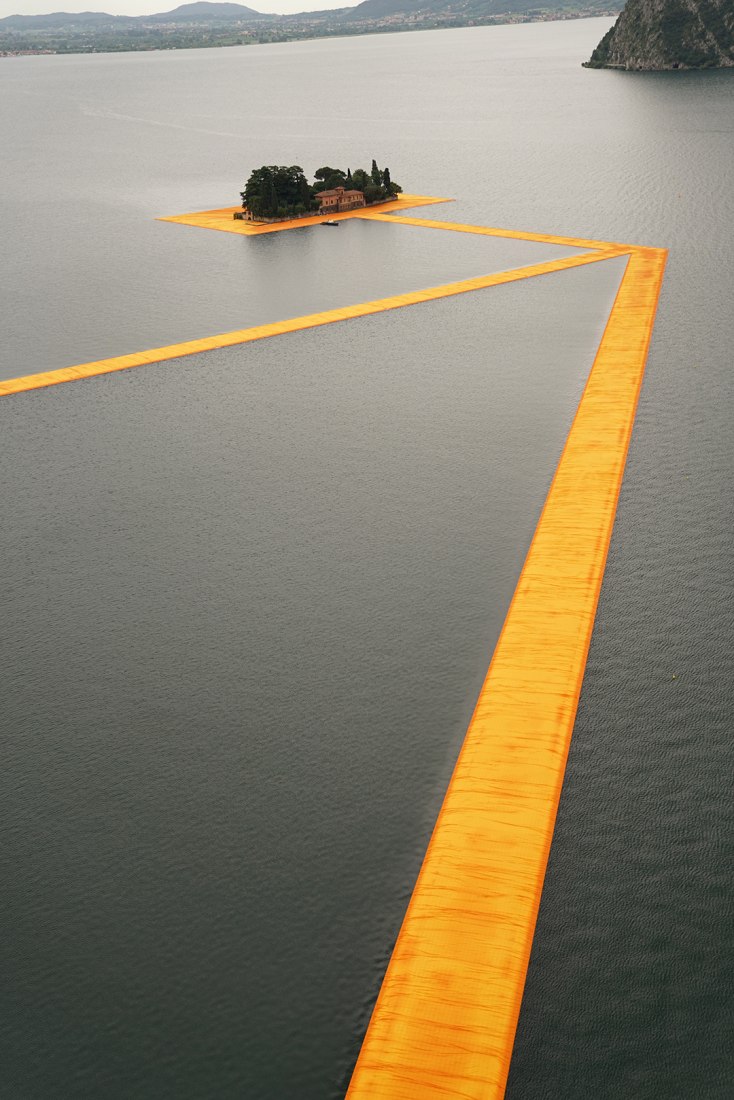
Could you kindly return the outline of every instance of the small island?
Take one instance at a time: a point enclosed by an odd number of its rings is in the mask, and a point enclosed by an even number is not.
[[[314,184],[309,184],[301,166],[264,166],[252,172],[241,194],[243,210],[233,215],[239,219],[258,222],[271,222],[289,220],[323,214],[329,216],[395,200],[403,187],[392,181],[389,168],[380,169],[373,158],[370,173],[363,169],[345,170],[324,166],[315,173]]]

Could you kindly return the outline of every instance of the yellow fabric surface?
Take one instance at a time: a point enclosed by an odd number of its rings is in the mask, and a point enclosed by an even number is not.
[[[603,260],[619,253],[611,250],[589,253],[471,279],[296,318],[212,336],[201,339],[40,373],[0,381],[0,397],[153,363],[284,334],[454,295]]]
[[[293,332],[628,255],[627,268],[542,513],[414,891],[350,1084],[347,1100],[427,1100],[450,1097],[497,1099],[504,1093],[536,917],[575,714],[627,450],[667,253],[663,250],[405,217],[395,213],[359,210],[334,217],[356,217],[591,249],[583,254],[310,315],[0,382],[0,397]],[[234,207],[161,219],[250,236],[322,222],[323,217],[256,227],[232,219]],[[400,208],[451,200],[401,195]]]
[[[459,223],[447,222],[401,215],[397,212],[391,215],[386,212],[376,211],[372,212],[366,211],[361,215],[376,220],[412,225],[428,228],[530,241],[564,246],[607,250],[613,248],[628,251],[632,246],[623,244],[570,237],[471,225]]]
[[[252,236],[321,224],[326,220],[339,221],[354,218],[372,217],[376,214],[452,201],[448,198],[401,194],[396,201],[381,205],[373,214],[369,208],[361,208],[341,213],[325,213],[308,217],[267,224],[258,224],[234,219],[234,213],[241,210],[241,206],[230,207],[172,216],[162,216],[156,220],[171,222],[248,236]]]
[[[666,258],[664,250],[634,248],[532,542],[392,956],[347,1094],[349,1100],[498,1099],[504,1094],[532,940],[573,725],[638,396]]]

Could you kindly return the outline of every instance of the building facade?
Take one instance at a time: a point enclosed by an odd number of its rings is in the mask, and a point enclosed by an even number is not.
[[[320,200],[319,214],[325,214],[340,213],[360,208],[365,206],[365,200],[362,192],[355,190],[346,190],[342,186],[333,189],[322,191],[315,196]]]

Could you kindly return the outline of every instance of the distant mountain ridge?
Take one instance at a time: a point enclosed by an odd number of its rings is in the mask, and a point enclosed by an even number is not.
[[[347,11],[346,17],[350,19],[372,19],[388,17],[397,14],[409,13],[416,10],[427,9],[431,8],[430,0],[365,0]]]
[[[571,6],[567,0],[545,1],[535,0],[363,0],[358,5],[343,12],[342,18],[346,21],[374,20],[418,13],[453,14],[469,20],[474,17],[523,14],[533,12],[557,12],[561,14]],[[601,0],[587,0],[586,8],[608,11],[611,3]]]
[[[629,0],[617,22],[603,38],[586,64],[591,68],[614,68],[655,71],[675,69],[696,69],[734,66],[734,0]]]
[[[9,29],[27,30],[74,26],[126,25],[160,23],[196,23],[222,21],[240,22],[253,20],[274,19],[279,17],[262,13],[243,5],[232,3],[207,2],[200,0],[200,2],[185,4],[167,12],[141,16],[112,15],[100,12],[83,12],[77,13],[57,12],[46,15],[13,15],[0,19],[0,26]]]
[[[178,6],[172,11],[139,16],[113,15],[101,12],[57,12],[44,15],[13,15],[0,19],[0,30],[33,32],[57,29],[99,29],[103,27],[128,28],[168,25],[237,24],[268,21],[274,24],[336,22],[355,23],[397,19],[419,13],[426,16],[439,15],[460,18],[467,21],[496,16],[547,13],[564,13],[574,8],[573,0],[547,0],[541,5],[540,0],[364,0],[356,6],[284,15],[267,14],[237,3],[199,1]],[[620,9],[612,0],[579,0],[578,5],[592,14]]]
[[[134,22],[134,17],[117,16],[96,12],[68,13],[62,12],[37,15],[11,15],[0,19],[0,27],[22,30],[42,29],[56,27],[60,28],[72,25],[88,25],[93,26],[115,22],[129,23]]]
[[[201,1],[185,4],[169,12],[140,17],[149,22],[162,22],[177,23],[211,21],[228,21],[232,20],[241,21],[254,18],[262,19],[278,18],[274,16],[262,13],[243,5],[225,2],[220,3]]]

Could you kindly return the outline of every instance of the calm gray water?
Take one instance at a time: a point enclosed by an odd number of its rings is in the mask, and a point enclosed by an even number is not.
[[[621,270],[618,261],[460,298],[1,401],[3,470],[3,973],[0,1036],[5,1094],[14,1097],[252,1097],[314,1100],[340,1096]],[[225,204],[253,164],[383,161],[407,189],[459,198],[427,216],[668,246],[671,253],[572,749],[507,1096],[513,1097],[726,1097],[730,1075],[730,756],[731,300],[734,73],[642,75],[588,72],[579,67],[610,21],[596,20],[205,52],[13,60],[0,63],[0,171],[4,376],[145,347],[388,292],[515,265],[519,253],[464,236],[370,225],[250,241],[153,221],[154,215]],[[317,104],[357,78],[368,90],[325,119]]]
[[[119,286],[112,302],[106,273],[96,272],[77,302],[73,320],[84,317],[80,326],[70,329],[68,276],[59,281],[65,292],[56,294],[41,323],[30,332],[25,322],[28,282],[11,261],[5,274],[10,315],[15,318],[0,354],[0,376],[8,378],[48,369],[146,349],[343,306],[571,255],[585,250],[532,242],[483,237],[365,221],[349,221],[330,233],[319,226],[250,239],[145,219],[134,227],[139,246],[151,257],[142,270],[138,263],[128,264],[124,273],[131,286]],[[99,262],[94,240],[84,229],[84,239],[60,241],[52,226],[53,254],[69,264],[69,252],[77,253],[80,266],[89,257]],[[36,270],[43,267],[50,242],[41,238],[37,243]],[[29,263],[18,222],[18,238],[10,255]],[[176,259],[169,252],[170,238],[191,252]],[[121,237],[129,233],[113,210],[109,220]],[[234,188],[229,195],[233,205],[237,197]],[[159,255],[156,242],[166,244]],[[161,239],[161,228],[169,239]]]

